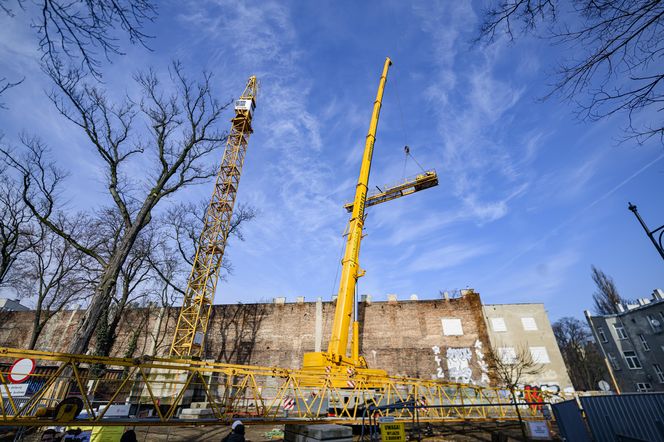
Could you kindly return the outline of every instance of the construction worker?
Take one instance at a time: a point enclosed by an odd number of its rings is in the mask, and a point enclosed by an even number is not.
[[[245,430],[244,426],[239,419],[232,424],[230,433],[222,439],[222,442],[245,442]]]

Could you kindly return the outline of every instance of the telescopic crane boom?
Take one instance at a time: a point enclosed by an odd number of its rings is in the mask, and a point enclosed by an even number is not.
[[[251,126],[258,89],[257,77],[251,76],[248,81],[243,93],[235,103],[235,112],[223,157],[216,179],[214,191],[206,212],[204,224],[200,237],[170,350],[170,357],[202,357],[211,308],[215,293],[224,252],[231,226],[231,219],[249,138],[253,131]]]
[[[347,355],[349,329],[354,310],[357,279],[366,273],[359,266],[359,254],[367,203],[367,192],[371,165],[377,128],[388,71],[392,63],[389,57],[385,60],[374,105],[369,129],[366,139],[359,177],[356,187],[354,202],[346,207],[351,212],[344,256],[342,260],[342,269],[333,325],[327,352],[316,352],[304,353],[303,370],[331,370],[334,366],[336,370],[345,369],[350,370],[359,369],[367,374],[381,375],[386,372],[379,370],[368,370],[365,359],[359,355],[359,324],[354,320],[351,347],[351,357]],[[415,179],[386,190],[369,202],[372,205],[398,198],[438,184],[438,179],[435,171],[431,170],[423,173]]]

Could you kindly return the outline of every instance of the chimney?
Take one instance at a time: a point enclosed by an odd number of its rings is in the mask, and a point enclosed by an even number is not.
[[[397,295],[395,294],[388,294],[387,297],[388,303],[397,303]]]
[[[653,290],[652,297],[653,300],[663,300],[664,298],[664,291],[661,289],[658,288]]]
[[[360,295],[360,302],[367,303],[371,303],[372,299],[371,295],[369,294],[364,294]]]
[[[296,298],[296,302],[299,304],[303,304],[305,300],[305,297],[303,296],[299,296]]]
[[[624,306],[620,303],[616,303],[616,306],[619,313],[621,313],[625,312],[625,310]]]
[[[284,297],[275,297],[273,300],[274,304],[285,304],[286,298]]]
[[[443,294],[443,298],[445,301],[449,301],[449,293],[448,291],[444,291]]]

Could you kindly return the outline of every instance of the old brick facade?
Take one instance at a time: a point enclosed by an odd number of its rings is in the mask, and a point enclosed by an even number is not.
[[[374,302],[361,302],[358,314],[361,324],[360,348],[370,367],[382,368],[392,375],[399,375],[486,384],[489,380],[483,352],[489,345],[487,328],[482,316],[482,307],[479,294],[469,291],[462,297],[451,299]],[[304,352],[326,350],[334,313],[335,302],[319,302],[311,302],[216,305],[213,310],[206,347],[207,356],[222,362],[300,368]],[[165,311],[156,309],[131,309],[124,316],[111,356],[137,356],[143,354],[167,354],[178,310]],[[58,314],[47,326],[38,342],[37,349],[64,352],[81,315],[80,311],[65,311]],[[28,344],[32,317],[32,312],[4,312],[0,329],[0,345],[23,348]],[[444,330],[443,321],[449,324],[460,325],[460,329]],[[127,352],[133,339],[136,343],[133,353]]]

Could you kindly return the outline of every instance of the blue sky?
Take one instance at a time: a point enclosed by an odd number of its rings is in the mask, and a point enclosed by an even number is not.
[[[573,55],[533,37],[481,47],[470,45],[478,25],[479,5],[462,2],[239,2],[221,1],[160,2],[158,20],[150,27],[152,52],[133,46],[104,69],[108,92],[117,97],[135,92],[130,76],[139,68],[151,66],[163,74],[174,57],[181,60],[192,75],[206,68],[214,74],[216,95],[223,100],[238,96],[250,74],[259,76],[261,89],[238,200],[258,207],[262,214],[245,229],[245,241],[232,243],[227,251],[236,271],[217,291],[217,303],[265,301],[277,296],[330,299],[333,294],[348,216],[341,206],[352,198],[377,84],[385,56],[393,59],[384,98],[371,177],[371,187],[403,179],[405,143],[423,167],[436,169],[441,179],[438,187],[369,209],[360,261],[367,274],[360,281],[360,291],[380,301],[390,292],[404,299],[415,292],[421,299],[438,297],[439,290],[474,287],[486,303],[544,302],[553,320],[590,309],[594,287],[589,274],[593,264],[613,277],[624,298],[648,297],[654,287],[663,287],[664,265],[626,205],[635,202],[652,229],[664,223],[661,183],[664,178],[664,149],[656,140],[640,147],[631,142],[616,144],[626,119],[621,115],[592,124],[577,121],[573,106],[556,97],[543,102],[558,58]],[[23,20],[2,18],[0,33],[1,76],[26,76],[25,83],[5,95],[9,111],[0,112],[0,127],[7,141],[15,141],[20,130],[40,135],[58,154],[62,166],[73,172],[69,182],[70,208],[94,207],[103,195],[99,165],[76,128],[59,117],[42,92],[50,86],[39,70],[35,36]],[[208,197],[211,186],[199,186],[181,196],[194,199]],[[410,160],[404,174],[413,175],[420,169]]]

